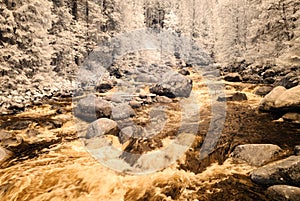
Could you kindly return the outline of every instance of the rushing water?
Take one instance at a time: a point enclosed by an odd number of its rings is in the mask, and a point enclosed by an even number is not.
[[[1,118],[2,129],[10,129],[10,132],[21,136],[28,142],[33,143],[22,150],[14,150],[17,154],[9,163],[2,165],[0,172],[0,190],[1,200],[135,200],[239,200],[243,199],[250,200],[265,200],[263,193],[263,188],[257,186],[250,181],[248,176],[253,167],[243,164],[236,164],[229,158],[223,163],[219,158],[223,153],[223,158],[227,158],[228,153],[237,143],[254,142],[263,142],[260,131],[255,131],[249,124],[245,131],[252,132],[252,136],[234,134],[237,124],[240,132],[245,132],[243,126],[248,125],[239,123],[239,115],[249,113],[244,120],[251,124],[252,119],[257,120],[257,114],[252,114],[250,109],[258,104],[258,98],[248,93],[250,106],[241,106],[245,103],[229,105],[228,112],[229,121],[225,126],[224,132],[225,138],[222,140],[232,140],[220,143],[218,148],[224,151],[214,153],[208,160],[201,161],[191,158],[192,153],[198,153],[196,148],[191,149],[186,157],[181,158],[177,163],[161,171],[152,174],[137,176],[118,173],[103,166],[90,155],[89,155],[82,142],[78,139],[76,134],[78,125],[82,125],[83,131],[87,124],[83,122],[77,123],[71,113],[71,104],[53,103],[52,107],[48,105],[41,106],[15,116]],[[279,134],[269,138],[270,142],[280,142],[283,148],[290,150],[295,142],[286,138],[283,142]],[[194,88],[205,103],[206,98],[203,86],[199,84]],[[229,88],[244,88],[244,92],[252,91],[253,86],[242,85]],[[64,123],[57,128],[50,123],[57,119]],[[196,170],[200,163],[206,164],[202,171]],[[27,126],[23,126],[26,121],[30,122]],[[293,126],[288,129],[293,130]]]
[[[197,200],[266,200],[263,193],[264,189],[252,183],[249,178],[249,174],[253,168],[245,164],[236,164],[227,156],[237,144],[252,143],[270,143],[279,144],[283,149],[290,151],[297,142],[296,139],[297,127],[293,125],[284,123],[279,125],[272,121],[272,116],[264,114],[258,114],[255,110],[260,98],[251,94],[255,86],[244,84],[231,84],[226,91],[243,90],[248,96],[249,101],[237,103],[228,103],[227,110],[227,118],[221,138],[215,152],[204,160],[199,160],[199,145],[203,142],[202,138],[207,129],[210,118],[209,111],[209,104],[207,90],[199,78],[193,78],[198,80],[193,89],[202,105],[201,112],[200,133],[194,144],[182,158],[175,164],[155,173],[140,176],[118,173],[103,166],[89,154],[82,142],[78,137],[77,133],[85,130],[88,124],[72,117],[72,106],[68,101],[62,102],[53,102],[49,105],[38,106],[17,115],[1,117],[1,129],[6,130],[10,133],[21,137],[25,140],[16,148],[10,147],[15,155],[7,162],[3,164],[0,173],[0,192],[1,200],[98,200]],[[112,141],[117,140],[116,136],[112,137]]]

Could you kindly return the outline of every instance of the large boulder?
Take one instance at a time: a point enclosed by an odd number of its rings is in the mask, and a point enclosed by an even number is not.
[[[282,151],[282,150],[279,146],[271,144],[246,144],[244,145],[240,145],[236,147],[232,154],[232,158],[240,160],[245,161],[251,165],[256,166],[261,166],[266,164],[274,160]]]
[[[192,89],[192,80],[178,73],[165,73],[162,77],[161,81],[155,85],[150,88],[150,92],[159,95],[166,96],[170,98],[181,97],[189,97]]]
[[[99,137],[105,135],[113,135],[117,136],[119,132],[118,124],[114,121],[106,118],[101,118],[91,123],[88,128],[85,136],[84,137],[88,139],[94,138],[95,137]]]
[[[298,187],[291,186],[285,185],[274,185],[276,186],[272,186],[267,189],[267,194],[268,198],[274,201],[299,201],[300,199],[300,188]]]
[[[300,186],[300,156],[290,156],[288,158],[268,164],[253,171],[251,175],[251,179],[255,182],[259,184],[266,185],[276,185],[280,184],[289,185]]]
[[[289,110],[291,111],[296,110],[300,110],[300,85],[298,86],[297,86],[287,90],[282,94],[275,100],[274,107],[277,108]]]
[[[259,109],[263,111],[272,111],[285,112],[289,112],[300,111],[300,85],[287,90],[283,86],[279,86],[275,88],[267,95],[262,100],[260,104]]]
[[[112,107],[111,103],[107,101],[97,97],[93,96],[89,96],[85,98],[78,101],[77,107],[75,109],[75,116],[76,116],[86,121],[90,122],[94,121],[99,118],[110,118],[112,111]]]
[[[272,109],[270,108],[274,108],[276,99],[286,91],[286,88],[282,87],[283,86],[280,86],[276,87],[268,94],[262,99],[260,103],[259,108],[262,111],[268,111]]]

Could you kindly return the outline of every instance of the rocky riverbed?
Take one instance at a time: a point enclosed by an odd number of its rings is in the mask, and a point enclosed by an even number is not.
[[[211,110],[212,104],[207,86],[202,76],[190,67],[185,67],[185,75],[181,75],[182,69],[175,69],[175,76],[165,79],[163,84],[150,89],[145,86],[132,97],[126,99],[125,103],[119,100],[120,96],[114,96],[116,86],[113,80],[118,82],[118,78],[109,79],[97,84],[95,96],[82,95],[75,99],[61,98],[30,107],[17,114],[1,116],[1,149],[0,192],[3,200],[182,200],[297,200],[299,193],[299,150],[300,140],[299,133],[299,86],[288,89],[278,87],[265,97],[256,94],[263,87],[273,87],[275,86],[223,81],[225,95],[216,98],[215,103],[226,103],[226,117],[220,137],[212,152],[205,159],[199,156],[213,116]],[[191,92],[197,102],[202,104],[199,108],[199,119],[190,115],[190,120],[197,119],[189,128],[197,125],[197,132],[194,140],[185,153],[172,164],[154,173],[139,176],[111,170],[103,166],[91,152],[91,148],[99,148],[102,140],[98,141],[95,137],[102,135],[110,145],[126,152],[142,154],[161,149],[172,141],[176,132],[180,126],[180,104],[188,98],[177,91],[173,84],[169,85],[168,79],[181,83],[183,79],[191,80],[193,85],[186,84],[187,88],[192,87]],[[118,158],[129,167],[139,165],[139,158],[125,156]],[[164,105],[167,117],[151,111],[158,105]],[[149,138],[147,134],[159,130],[159,134]],[[160,128],[159,122],[167,119],[164,127]],[[118,112],[113,113],[116,107]],[[122,68],[120,74],[124,73]]]

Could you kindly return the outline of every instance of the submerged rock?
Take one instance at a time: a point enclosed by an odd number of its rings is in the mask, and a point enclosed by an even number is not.
[[[288,158],[274,162],[259,168],[253,171],[251,175],[251,180],[259,184],[266,185],[272,185],[283,184],[299,186],[300,184],[300,156],[290,156]]]
[[[267,189],[267,195],[269,199],[276,201],[299,201],[300,197],[300,188],[298,187],[291,186],[285,185],[274,185],[276,186],[272,186]]]
[[[245,161],[251,165],[257,166],[261,166],[266,164],[274,160],[279,154],[282,150],[279,146],[271,144],[247,144],[243,145],[240,145],[236,147],[231,156],[235,159],[239,159]]]
[[[150,88],[150,92],[159,95],[166,96],[170,98],[181,97],[189,97],[192,89],[192,80],[178,73],[167,73],[163,75],[161,82],[157,83],[157,84]]]

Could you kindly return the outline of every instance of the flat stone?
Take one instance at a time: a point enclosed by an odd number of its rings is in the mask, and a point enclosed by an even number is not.
[[[274,201],[299,201],[300,199],[300,188],[298,187],[291,186],[285,185],[276,185],[268,188],[266,193],[268,198]]]
[[[266,164],[274,160],[279,154],[282,150],[279,146],[271,144],[244,144],[246,145],[241,145],[237,146],[231,155],[234,159],[238,159],[246,162],[254,166],[261,166]]]
[[[271,163],[268,164],[253,171],[251,175],[251,180],[255,182],[256,183],[263,185],[279,185],[277,184],[292,185],[299,186],[300,184],[300,156],[290,156],[288,158]]]

